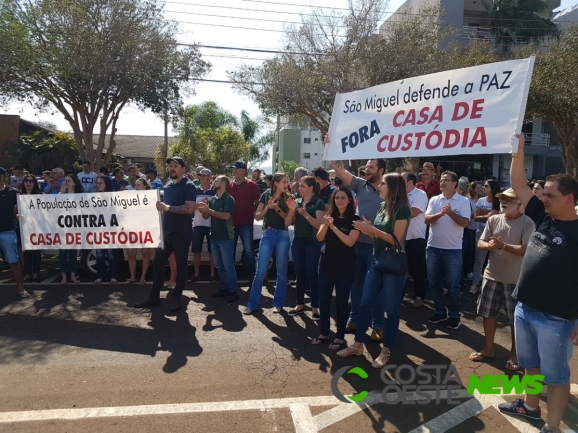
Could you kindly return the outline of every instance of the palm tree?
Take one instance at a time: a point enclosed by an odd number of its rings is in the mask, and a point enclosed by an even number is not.
[[[268,159],[269,157],[269,148],[275,141],[275,132],[270,130],[265,132],[266,127],[271,125],[271,121],[265,117],[259,117],[251,120],[248,111],[242,110],[240,118],[240,125],[241,131],[245,140],[250,146],[250,151],[248,164],[256,165]]]
[[[559,33],[555,24],[549,18],[544,18],[539,14],[549,9],[548,1],[543,0],[481,0],[488,13],[491,23],[492,32],[496,38],[496,43],[507,44],[522,43],[528,43],[549,36],[559,38]]]

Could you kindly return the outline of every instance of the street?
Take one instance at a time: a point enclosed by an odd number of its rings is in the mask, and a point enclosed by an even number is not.
[[[62,286],[56,283],[27,284],[32,297],[20,301],[6,271],[2,272],[0,301],[0,432],[232,432],[411,432],[537,432],[544,422],[533,423],[504,416],[496,410],[497,403],[516,398],[512,396],[486,395],[473,397],[461,390],[458,404],[396,405],[384,404],[380,393],[384,386],[378,371],[371,368],[369,360],[379,353],[379,345],[368,342],[366,357],[340,358],[325,345],[313,346],[309,340],[318,334],[317,324],[307,315],[272,314],[273,281],[267,284],[259,312],[247,317],[240,313],[248,297],[247,282],[243,283],[240,303],[228,305],[220,298],[210,298],[218,286],[207,282],[187,284],[184,294],[186,309],[171,315],[165,303],[151,311],[129,308],[146,294],[149,286],[85,284]],[[470,375],[507,374],[504,366],[509,350],[509,329],[504,326],[504,315],[499,320],[496,357],[485,363],[470,362],[467,355],[484,347],[481,319],[475,316],[475,297],[464,292],[462,326],[454,331],[426,322],[432,304],[415,311],[404,301],[398,342],[393,348],[390,364],[442,364],[455,366],[466,389]],[[369,390],[369,396],[359,404],[341,402],[332,394],[331,379],[334,372],[345,366],[359,366],[367,372],[370,380],[346,376],[338,384],[343,395]],[[578,431],[578,386],[572,385],[573,397],[564,419],[566,431]],[[577,382],[578,364],[575,355],[572,361],[573,382]],[[289,287],[286,306],[294,305],[294,291]],[[546,417],[546,402],[542,401],[542,419]],[[345,337],[350,344],[354,337],[349,334]]]

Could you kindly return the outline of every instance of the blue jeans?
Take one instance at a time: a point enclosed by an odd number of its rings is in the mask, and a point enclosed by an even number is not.
[[[285,304],[287,283],[287,278],[288,256],[290,245],[289,235],[287,230],[271,229],[263,229],[263,235],[260,241],[258,260],[256,273],[251,287],[250,296],[247,306],[252,309],[258,309],[261,296],[263,281],[268,271],[269,263],[274,251],[276,256],[277,282],[273,302],[273,306],[282,308]]]
[[[436,314],[447,316],[449,311],[449,316],[459,318],[461,306],[461,294],[462,254],[462,250],[450,249],[441,249],[427,246],[426,253],[428,283],[434,303]],[[443,289],[448,289],[447,312],[446,310]]]
[[[234,240],[217,240],[211,239],[213,259],[215,266],[218,272],[221,289],[228,292],[237,292],[237,278],[235,270],[235,264],[233,258],[234,244]]]
[[[108,260],[109,267],[108,272],[108,276],[111,280],[117,278],[117,269],[116,265],[114,249],[96,249],[97,274],[97,278],[103,279],[107,279],[106,262]]]
[[[572,331],[578,324],[578,320],[569,320],[547,314],[522,304],[518,303],[515,309],[514,322],[517,355],[520,366],[524,368],[539,369],[544,376],[544,383],[551,385],[565,385],[570,383],[570,372],[569,363],[572,357],[574,347],[571,339]]]
[[[296,305],[303,305],[305,292],[308,288],[310,292],[311,308],[319,308],[318,291],[318,271],[321,243],[314,238],[304,238],[294,237],[291,248],[293,259],[294,267],[297,279],[296,288]]]
[[[253,225],[239,225],[234,227],[234,236],[233,259],[235,261],[235,254],[238,240],[240,236],[243,248],[242,259],[243,267],[250,281],[255,277],[255,269],[256,263],[253,245]]]
[[[357,324],[360,320],[358,310],[362,297],[366,275],[369,269],[373,267],[375,259],[373,252],[373,244],[368,244],[357,242],[355,245],[355,252],[357,257],[356,262],[356,276],[351,289],[351,310],[349,318],[349,322]],[[385,324],[384,312],[385,298],[383,293],[380,293],[374,305],[371,309],[372,325],[373,329],[383,329]]]
[[[341,340],[344,339],[344,334],[349,312],[348,307],[349,296],[352,284],[355,277],[355,273],[353,268],[348,268],[343,275],[327,274],[319,269],[319,297],[320,317],[319,326],[321,335],[328,336],[330,329],[331,304],[333,289],[335,286],[336,320],[337,329],[334,337]]]
[[[76,274],[77,268],[77,250],[59,250],[59,264],[61,273],[67,273]]]
[[[383,345],[391,349],[397,335],[400,321],[400,301],[405,284],[406,276],[399,276],[378,272],[372,266],[369,270],[365,279],[362,298],[359,307],[359,320],[357,324],[354,341],[364,343],[366,338],[366,333],[370,320],[370,311],[378,302],[385,301],[379,308],[387,313],[387,318],[385,322],[384,332]]]

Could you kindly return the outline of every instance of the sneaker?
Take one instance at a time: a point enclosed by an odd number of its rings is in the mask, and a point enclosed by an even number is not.
[[[458,329],[461,324],[460,318],[458,317],[450,317],[446,326],[447,328],[452,329]]]
[[[530,410],[525,407],[523,397],[513,402],[505,403],[498,404],[498,408],[500,412],[508,415],[521,416],[532,419],[537,420],[541,419],[541,411],[540,407],[534,410]]]
[[[249,307],[245,307],[245,308],[242,312],[243,314],[248,315],[252,314],[252,313],[254,310]]]
[[[316,321],[320,320],[320,315],[317,313],[313,313],[311,317],[311,320]]]
[[[419,308],[423,307],[423,299],[420,297],[416,297],[411,304],[412,308]]]
[[[228,303],[232,303],[238,301],[239,297],[239,296],[238,292],[234,291],[236,292],[229,292],[228,296],[227,297],[227,301]]]
[[[170,289],[174,289],[176,285],[176,282],[172,282],[168,281],[170,282],[165,282],[164,287]]]
[[[546,426],[543,426],[541,430],[540,429],[540,433],[561,433],[561,431],[559,428],[555,428],[555,427],[550,428]]]
[[[134,304],[134,308],[146,308],[150,307],[159,306],[160,304],[160,298],[159,296],[149,295],[148,297],[141,301]]]
[[[118,280],[113,278],[113,279],[110,280],[110,283],[113,284],[117,284],[118,282]]]
[[[25,290],[19,292],[19,297],[22,298],[29,298],[30,296],[30,294]]]
[[[103,282],[102,278],[98,278],[93,282],[96,284],[101,284]]]
[[[448,317],[445,315],[441,315],[436,313],[428,319],[428,322],[433,323],[439,323],[448,320]]]
[[[373,329],[370,338],[370,340],[375,343],[381,343],[383,340],[383,329]]]
[[[474,295],[478,293],[480,290],[478,286],[476,285],[472,285],[470,289],[469,288],[469,293]]]
[[[201,279],[197,276],[194,276],[192,277],[186,282],[190,283],[194,283],[199,281]]]
[[[281,314],[279,313],[283,312],[283,308],[279,307],[273,307],[273,313]]]
[[[303,308],[299,309],[301,310],[291,309],[288,313],[288,315],[291,316],[296,316],[300,314],[304,313],[305,309]]]
[[[467,274],[467,279],[471,279],[470,280],[473,278],[473,273],[471,272]]]
[[[181,308],[181,303],[180,299],[181,297],[180,295],[176,296],[173,294],[171,297],[170,303],[169,306],[169,310],[172,312],[176,312],[180,310]]]
[[[229,292],[225,290],[221,289],[219,289],[219,290],[211,295],[211,297],[215,298],[222,297],[227,297],[229,296]]]

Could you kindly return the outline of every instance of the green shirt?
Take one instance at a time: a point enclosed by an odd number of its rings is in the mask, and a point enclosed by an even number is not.
[[[263,222],[263,227],[266,228],[268,227],[279,230],[287,230],[287,227],[285,225],[285,221],[277,211],[273,209],[269,209],[265,215]],[[266,207],[271,196],[270,190],[266,190],[261,196],[259,202],[264,204]],[[279,201],[279,207],[283,212],[288,213],[288,208],[286,204]]]
[[[211,231],[210,235],[212,240],[234,240],[234,228],[232,220],[232,217],[235,205],[235,201],[232,196],[225,192],[220,197],[214,196],[209,202],[208,207],[216,212],[221,212],[230,213],[229,219],[225,220],[215,217],[211,218]]]
[[[315,238],[317,234],[317,229],[314,228],[304,216],[296,212],[294,227],[295,236],[301,238]],[[323,201],[317,197],[313,196],[310,201],[306,204],[305,208],[308,215],[313,218],[316,218],[316,211],[325,211],[325,205]],[[296,199],[297,209],[302,208],[303,206],[303,198]]]
[[[378,229],[389,234],[393,234],[394,229],[393,224],[394,223],[393,218],[397,221],[406,219],[409,223],[411,217],[411,210],[408,204],[399,208],[396,215],[395,214],[391,220],[386,213],[385,202],[383,202],[378,209],[378,212],[373,224]],[[377,256],[379,252],[387,247],[392,247],[393,245],[381,239],[376,237],[374,241],[374,255]],[[405,234],[403,239],[398,239],[403,249],[405,249]]]

